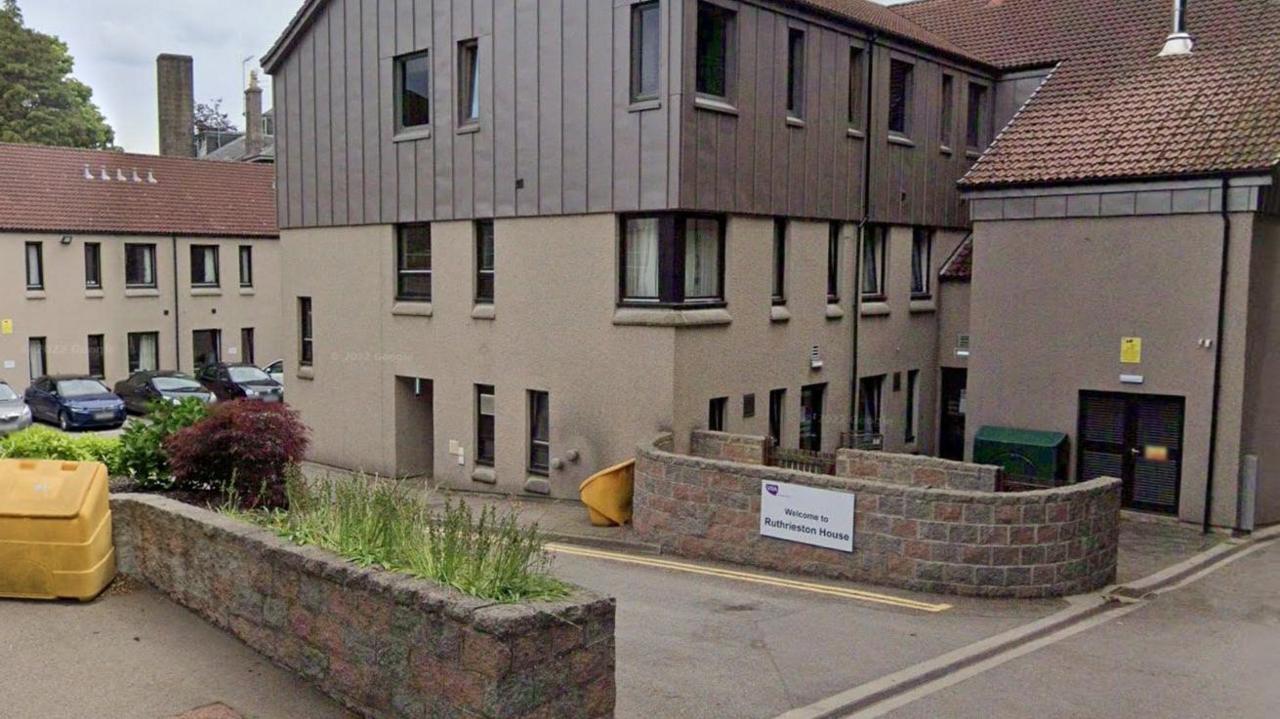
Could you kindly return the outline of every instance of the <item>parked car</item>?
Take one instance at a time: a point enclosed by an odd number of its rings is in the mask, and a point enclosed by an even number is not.
[[[262,369],[267,373],[271,378],[284,386],[284,360],[278,359]]]
[[[283,402],[283,386],[258,367],[248,364],[219,363],[209,365],[201,369],[198,375],[199,381],[221,401],[241,399],[251,399],[269,402]]]
[[[24,397],[35,419],[56,424],[64,430],[99,428],[117,428],[123,425],[127,417],[124,402],[97,378],[83,375],[59,375],[38,377],[26,391]]]
[[[31,425],[33,421],[31,411],[24,400],[6,382],[0,382],[0,436],[25,429]]]
[[[197,399],[207,404],[215,402],[215,396],[193,377],[183,373],[174,371],[140,371],[115,384],[114,391],[124,400],[127,411],[145,415],[153,401],[166,401],[177,404],[186,399]]]

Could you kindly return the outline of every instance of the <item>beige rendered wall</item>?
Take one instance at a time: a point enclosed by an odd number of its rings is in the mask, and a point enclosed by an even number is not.
[[[159,359],[163,368],[192,371],[192,329],[221,329],[224,361],[238,361],[241,328],[255,327],[256,360],[260,366],[279,356],[282,348],[280,341],[279,244],[276,239],[176,238],[178,253],[177,295],[174,282],[174,237],[94,235],[72,235],[69,246],[60,243],[61,234],[10,234],[0,235],[0,319],[12,319],[13,334],[0,335],[0,377],[21,392],[29,383],[28,342],[31,337],[46,337],[49,373],[84,373],[88,371],[87,337],[91,334],[104,334],[106,378],[109,384],[128,376],[128,332],[159,332]],[[125,289],[124,245],[128,243],[156,244],[157,289]],[[216,290],[190,288],[190,243],[218,245],[221,287]],[[25,290],[25,242],[43,242],[45,289],[39,293]],[[102,290],[85,289],[84,243],[97,242],[101,247]],[[238,245],[254,246],[254,288],[242,292],[238,278]]]
[[[1219,276],[1223,222],[1218,214],[1151,217],[1097,218],[976,222],[971,314],[973,352],[970,361],[967,446],[981,426],[996,425],[1066,432],[1072,439],[1072,471],[1074,477],[1079,391],[1088,390],[1182,396],[1187,402],[1179,516],[1186,521],[1199,521],[1203,512],[1215,351],[1199,344],[1216,336]],[[1234,524],[1243,378],[1245,308],[1252,215],[1233,216],[1232,283],[1229,288],[1213,522],[1220,525]],[[1120,364],[1121,337],[1143,337],[1143,362],[1139,366]],[[1120,374],[1141,374],[1144,385],[1122,384]]]
[[[1259,525],[1280,522],[1280,449],[1276,446],[1280,433],[1280,369],[1280,218],[1260,215],[1256,221],[1253,237],[1253,259],[1251,267],[1248,353],[1246,363],[1246,386],[1244,412],[1243,453],[1255,455],[1259,458],[1258,489],[1255,520]]]

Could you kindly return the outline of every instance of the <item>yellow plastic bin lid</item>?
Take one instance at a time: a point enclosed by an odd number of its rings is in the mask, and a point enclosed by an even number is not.
[[[99,463],[19,460],[0,460],[0,517],[23,518],[73,518],[80,515],[88,499],[91,486],[100,473],[105,473],[105,467]]]

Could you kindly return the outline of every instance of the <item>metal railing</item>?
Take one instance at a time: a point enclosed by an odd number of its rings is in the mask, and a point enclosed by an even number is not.
[[[834,475],[836,467],[836,454],[796,449],[787,449],[775,448],[771,451],[769,464],[776,467],[819,474],[827,474]]]
[[[853,449],[871,451],[881,451],[884,447],[884,435],[879,433],[869,433],[841,432],[840,448],[845,449]]]

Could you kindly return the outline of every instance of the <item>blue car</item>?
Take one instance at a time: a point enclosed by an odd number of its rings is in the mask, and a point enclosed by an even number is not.
[[[38,377],[25,392],[24,398],[36,420],[57,424],[63,430],[107,428],[117,428],[123,425],[126,419],[125,402],[99,380],[89,376],[62,375]]]

